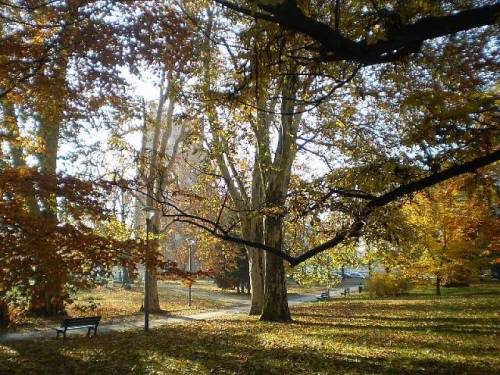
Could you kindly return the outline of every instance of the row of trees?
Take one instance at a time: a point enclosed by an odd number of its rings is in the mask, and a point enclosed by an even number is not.
[[[385,221],[385,226],[382,231],[370,233],[366,232],[362,238],[348,246],[327,252],[304,263],[292,270],[293,278],[302,283],[334,284],[339,281],[333,271],[344,266],[368,266],[371,275],[375,272],[393,274],[399,278],[411,280],[416,283],[435,283],[437,295],[442,285],[449,286],[464,286],[479,280],[481,275],[490,273],[492,265],[498,262],[498,217],[496,212],[498,192],[494,185],[497,175],[494,169],[482,169],[477,175],[462,176],[440,184],[401,202],[400,207],[391,212],[392,218]],[[309,224],[307,233],[302,236],[310,241],[315,241],[315,236],[322,236],[323,228]]]
[[[495,84],[499,74],[494,41],[499,6],[488,1],[462,2],[337,1],[249,1],[239,5],[228,1],[66,1],[55,2],[10,0],[2,2],[0,82],[3,164],[18,171],[26,164],[42,176],[56,176],[62,172],[128,192],[140,206],[154,206],[158,211],[152,221],[154,258],[162,258],[160,235],[171,229],[201,239],[204,232],[218,239],[209,252],[225,257],[231,247],[246,246],[252,297],[251,313],[273,321],[289,321],[284,260],[293,267],[327,252],[353,248],[356,237],[383,238],[403,199],[441,182],[473,171],[499,160]],[[97,130],[110,136],[132,162],[129,168],[117,168],[115,159],[96,164],[95,152],[102,144],[91,145],[82,138],[83,132]],[[56,191],[32,203],[29,193],[16,205],[31,218],[40,210],[55,223],[72,222],[63,209],[63,202]],[[160,94],[151,107],[131,92],[132,76],[154,84]],[[159,309],[156,286],[156,262],[151,261],[151,309]],[[301,236],[299,232],[310,231],[307,221],[322,229],[319,236]],[[2,231],[12,230],[8,210],[2,217]],[[64,142],[79,146],[74,153],[61,152]],[[13,257],[13,247],[1,245],[4,259]],[[2,187],[2,202],[15,203],[15,199]],[[50,277],[59,287],[49,287],[57,292],[67,279]],[[59,162],[73,155],[78,162],[62,166]],[[142,133],[142,144],[134,150],[133,145],[138,133]],[[90,218],[83,220],[96,230],[97,220]],[[132,228],[137,217],[123,219]],[[50,246],[51,260],[58,251],[57,246]],[[89,194],[102,191],[96,186]]]

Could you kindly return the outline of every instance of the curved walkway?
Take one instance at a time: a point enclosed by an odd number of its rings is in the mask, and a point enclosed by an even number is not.
[[[168,324],[183,323],[193,321],[211,320],[218,319],[237,314],[247,313],[249,304],[249,300],[241,300],[237,305],[227,308],[209,311],[186,316],[180,316],[170,315],[164,318],[150,320],[150,329]],[[48,328],[43,330],[26,332],[0,334],[0,343],[4,342],[28,340],[55,338],[55,330]],[[142,329],[144,325],[143,321],[131,321],[118,323],[100,324],[98,330],[99,334],[104,334],[112,332],[118,332],[127,330]],[[289,296],[289,307],[303,303],[316,301],[318,296],[310,294],[304,294],[302,295],[293,295]],[[330,297],[340,297],[340,293],[343,292],[344,288],[332,288],[330,291]],[[72,331],[68,337],[83,336],[86,334],[86,330],[80,330],[78,331]],[[357,291],[357,287],[348,287],[353,292]]]

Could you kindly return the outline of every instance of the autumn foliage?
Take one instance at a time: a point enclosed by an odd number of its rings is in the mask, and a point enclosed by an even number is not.
[[[63,313],[63,301],[68,301],[69,291],[73,288],[93,285],[99,277],[106,276],[113,265],[122,264],[133,267],[140,262],[144,244],[133,240],[117,240],[109,236],[104,236],[96,230],[97,223],[107,220],[108,216],[104,208],[105,190],[89,182],[85,182],[72,177],[56,175],[44,175],[31,168],[7,168],[0,174],[0,228],[2,239],[0,246],[0,281],[0,294],[3,302],[19,306],[25,309],[42,313]],[[48,214],[48,208],[42,206],[38,203],[50,196],[55,197],[61,209],[57,216]]]
[[[418,258],[407,267],[408,272],[418,279],[429,277],[435,278],[438,284],[449,285],[467,285],[477,280],[483,269],[487,268],[490,261],[490,254],[498,252],[498,229],[499,220],[495,213],[494,208],[497,196],[491,180],[495,178],[495,169],[489,168],[476,175],[462,176],[436,186],[419,194],[402,209],[408,222],[415,230],[414,242],[407,246],[415,248]]]

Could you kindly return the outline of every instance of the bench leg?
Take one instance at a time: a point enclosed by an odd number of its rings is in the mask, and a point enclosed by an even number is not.
[[[90,327],[88,328],[87,337],[91,337],[90,336],[91,331],[95,332],[94,333],[93,337],[94,336],[98,335],[97,334],[97,327]]]

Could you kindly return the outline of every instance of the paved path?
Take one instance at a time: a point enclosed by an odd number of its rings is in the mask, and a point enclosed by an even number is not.
[[[248,312],[249,301],[239,300],[237,305],[227,308],[215,310],[184,316],[169,316],[164,318],[154,319],[150,321],[150,328],[162,326],[166,324],[184,323],[191,321],[213,320],[223,318],[229,315],[241,314]],[[55,338],[55,332],[52,328],[48,328],[35,331],[14,333],[0,334],[0,343],[7,342],[39,339],[48,338]],[[142,329],[144,325],[144,321],[132,321],[128,322],[112,323],[99,325],[99,334],[129,330]],[[289,296],[289,306],[294,306],[303,303],[316,301],[318,296],[310,294],[298,295]],[[330,297],[339,297],[344,288],[335,288],[330,290]],[[70,331],[69,336],[85,336],[86,330]],[[357,287],[350,287],[352,293],[357,291]]]
[[[199,297],[204,299],[208,299],[213,300],[234,304],[249,303],[250,299],[250,295],[245,294],[225,293],[218,291],[214,291],[197,288],[195,283],[192,289],[192,295],[194,298]],[[187,296],[188,290],[186,287],[175,283],[161,283],[158,287],[166,289],[171,292],[181,295]]]

